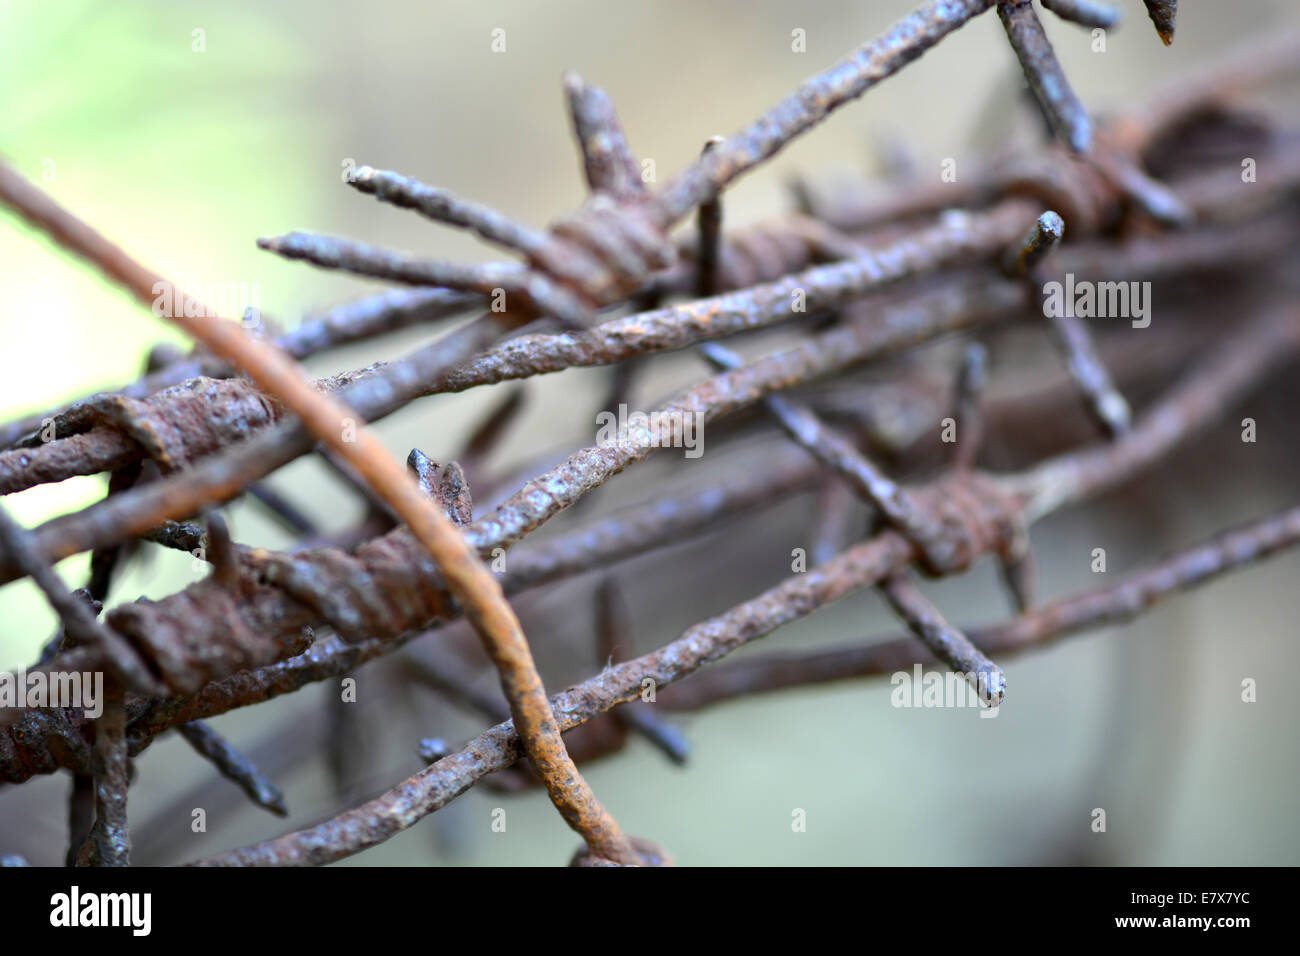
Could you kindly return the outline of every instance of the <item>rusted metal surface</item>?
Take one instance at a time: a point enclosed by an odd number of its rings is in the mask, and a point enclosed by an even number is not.
[[[568,823],[585,838],[592,854],[618,864],[634,864],[636,855],[613,819],[597,800],[566,752],[523,632],[499,585],[450,518],[439,509],[368,430],[356,427],[353,410],[312,387],[291,358],[204,310],[195,315],[172,313],[170,320],[217,355],[246,372],[259,387],[295,413],[312,435],[349,463],[404,520],[423,550],[431,556],[448,588],[479,633],[499,672],[531,761],[544,780],[552,799]],[[150,292],[161,279],[141,267],[93,230],[22,182],[6,176],[0,196],[25,214],[26,218],[124,284],[140,298],[152,301]],[[109,865],[125,863],[130,848],[125,832],[125,760],[124,713],[119,696],[109,720],[101,724],[95,752],[97,818],[90,840],[92,857]],[[232,546],[219,548],[213,581],[223,594],[239,593],[242,582]],[[122,678],[132,677],[141,668],[130,668],[112,632],[103,629],[95,637]],[[160,448],[169,470],[182,466],[168,448]],[[21,548],[21,535],[12,535],[7,550],[12,555]],[[28,573],[37,574],[42,567],[28,560]],[[150,686],[138,677],[135,684],[145,691]]]
[[[247,380],[218,380],[197,377],[142,400],[111,394],[78,405],[78,417],[87,416],[96,423],[83,432],[50,442],[44,442],[0,452],[0,493],[7,493],[73,476],[116,470],[145,456],[171,472],[240,440],[282,418],[282,410]]]
[[[305,317],[294,328],[275,338],[276,345],[294,358],[304,359],[343,345],[372,339],[418,324],[431,323],[462,312],[478,303],[478,297],[442,289],[395,289]],[[195,378],[225,378],[234,374],[229,365],[217,358],[199,350],[195,354],[175,356],[137,381],[113,393],[131,398],[144,399]],[[91,396],[74,405],[42,412],[0,425],[0,448],[6,448],[27,438],[26,445],[31,446],[31,436],[39,433],[47,420],[61,421],[65,416],[76,415],[75,407],[97,397]]]
[[[1091,121],[1086,110],[1071,88],[1058,61],[1030,0],[998,0],[997,11],[1011,45],[1024,70],[1031,89],[1050,121],[1056,135],[1076,153],[1087,153],[1092,141]]]
[[[124,693],[117,681],[106,681],[102,715],[95,721],[91,779],[94,796],[94,818],[87,837],[76,854],[75,865],[120,867],[130,865],[131,844],[127,816],[127,805],[130,771],[125,734],[125,714]]]
[[[805,613],[813,606],[841,597],[850,588],[881,578],[891,563],[907,561],[907,547],[898,536],[886,535],[844,553],[822,577],[817,571],[791,580],[781,587],[687,632],[682,638],[660,650],[611,669],[555,697],[553,705],[568,730],[637,695],[644,680],[664,689],[701,666],[801,615],[792,602]],[[200,861],[204,865],[298,865],[327,863],[383,841],[454,799],[484,776],[511,766],[520,755],[510,723],[495,726],[457,753],[444,758],[390,792],[318,827]],[[1174,556],[1135,579],[1049,605],[1009,626],[1008,630],[975,637],[989,652],[1010,651],[1017,644],[1062,635],[1069,628],[1081,628],[1137,615],[1163,594],[1199,583],[1300,542],[1300,511],[1292,510],[1224,535],[1221,539]],[[763,690],[900,670],[918,660],[913,641],[905,641],[840,652],[750,660],[754,662],[720,669],[664,698],[675,708],[684,709]]]
[[[209,726],[199,721],[195,721],[179,726],[179,732],[195,751],[210,761],[220,773],[241,788],[253,803],[280,816],[288,816],[288,811],[283,795],[273,782],[266,778],[249,759],[232,746]]]
[[[1122,18],[1120,10],[1112,4],[1095,0],[1041,0],[1042,6],[1059,16],[1086,27],[1093,28],[1108,29],[1118,24]]]
[[[41,555],[32,535],[13,520],[4,506],[0,505],[0,545],[8,556],[9,561],[38,586],[62,621],[65,635],[99,654],[104,667],[111,668],[114,674],[134,689],[144,693],[155,693],[158,689],[158,683],[143,660],[117,633],[101,624],[88,604],[75,594],[68,592],[47,560]]]
[[[125,389],[0,427],[0,495],[77,475],[111,472],[108,496],[95,506],[25,532],[0,509],[0,582],[33,577],[64,622],[36,669],[106,669],[120,681],[97,721],[58,709],[0,713],[0,781],[71,769],[70,860],[112,866],[130,860],[125,815],[130,759],[172,728],[264,808],[284,811],[275,786],[201,720],[352,673],[433,632],[442,636],[435,656],[406,655],[408,677],[499,722],[460,749],[442,739],[419,747],[428,767],[383,795],[307,829],[198,862],[223,865],[324,864],[364,850],[407,828],[493,773],[503,793],[541,782],[565,821],[586,841],[572,865],[670,865],[665,850],[623,832],[583,779],[576,762],[616,752],[636,733],[681,763],[687,740],[640,694],[663,688],[668,707],[691,708],[758,691],[859,676],[934,658],[969,677],[987,704],[1001,704],[1006,678],[991,658],[1140,613],[1162,597],[1300,542],[1296,511],[1238,529],[1105,588],[1035,607],[1028,525],[1050,512],[1115,488],[1155,465],[1300,354],[1300,311],[1254,291],[1294,266],[1300,139],[1235,110],[1234,97],[1286,69],[1286,55],[1262,55],[1095,124],[1069,87],[1029,0],[934,1],[817,76],[741,132],[711,140],[698,159],[656,189],[647,186],[608,96],[573,73],[564,79],[589,197],[543,231],[399,173],[359,167],[347,181],[357,192],[474,234],[523,260],[466,267],[305,232],[261,242],[272,253],[416,287],[353,303],[268,338],[204,316],[174,318],[200,344],[188,354],[163,349]],[[803,212],[724,233],[722,193],[738,177],[993,6],[1058,140],[1032,154],[983,163],[975,177],[946,192],[903,181],[884,204],[804,193]],[[745,437],[773,419],[788,444],[736,472],[533,542],[525,539],[661,448],[660,436],[637,424],[566,456],[547,457],[512,495],[493,454],[524,405],[517,389],[485,415],[454,460],[439,464],[412,448],[404,466],[364,426],[422,398],[582,367],[615,366],[601,410],[625,406],[641,381],[630,362],[700,344],[720,372],[658,404],[654,412]],[[816,489],[814,565],[638,657],[611,565],[683,541]],[[1058,275],[1148,277],[1188,284],[1211,271],[1220,283],[1203,308],[1240,300],[1254,317],[1217,336],[1187,295],[1176,309],[1189,328],[1158,361],[1120,356],[1068,307],[1048,319],[1069,371],[1046,401],[985,398],[989,346],[970,339],[997,324],[1040,322],[1042,288]],[[506,597],[594,570],[595,675],[549,698],[518,616]],[[904,642],[705,666],[858,590],[877,587],[914,634]],[[149,306],[160,279],[2,165],[0,200]],[[1000,563],[1017,615],[999,627],[960,631],[910,581],[914,570],[942,578],[988,558]],[[308,382],[294,359],[478,307],[501,291],[507,302],[397,360]],[[95,619],[114,575],[142,540],[202,553],[213,568],[209,577],[161,600],[124,603]],[[369,512],[355,529],[327,529],[264,478],[319,445]],[[980,468],[984,435],[1010,419],[1014,430],[1059,432],[1063,405],[1089,408],[1105,435],[1011,474]],[[214,508],[247,492],[299,540],[286,552],[239,546]],[[953,333],[967,338],[960,368],[938,391],[907,362],[882,379],[883,361]],[[913,484],[892,478],[893,455],[918,450],[946,414],[959,435],[938,473]],[[1090,29],[1114,26],[1116,10],[1094,0],[1044,0],[1043,7]],[[480,692],[456,643],[474,632],[501,682],[502,698]],[[1166,381],[1195,353],[1202,360],[1134,418],[1117,383]],[[91,550],[89,590],[70,595],[50,568],[55,560]],[[1236,162],[1246,144],[1269,174],[1244,196]],[[1172,40],[1176,3],[1147,3],[1162,39]],[[906,407],[908,423],[886,423],[875,399],[889,391]],[[842,527],[852,514],[874,523],[861,541]],[[678,240],[668,230],[698,208],[697,228]],[[1187,141],[1214,147],[1176,160]],[[713,340],[742,337],[743,354]],[[849,376],[876,362],[870,382]],[[483,565],[510,550],[499,573]]]
[[[885,283],[950,266],[966,255],[977,259],[1002,233],[981,233],[981,220],[961,220],[870,251],[838,250],[845,263],[784,276],[804,264],[818,244],[798,217],[771,232],[779,253],[754,257],[744,252],[771,229],[740,233],[720,248],[717,280],[724,285],[749,284],[782,276],[782,280],[747,291],[614,320],[586,331],[548,337],[519,337],[458,368],[465,356],[490,342],[491,328],[473,327],[482,337],[463,332],[395,363],[377,366],[358,375],[319,381],[321,389],[341,389],[342,399],[372,421],[390,414],[415,398],[579,366],[612,363],[654,350],[681,348],[698,341],[735,334],[792,318],[790,300],[797,290],[806,295],[808,311],[830,308],[867,295]],[[1064,210],[1074,238],[1084,238],[1116,213],[1121,194],[1163,211],[1178,199],[1164,194],[1153,199],[1127,153],[1131,143],[1114,155],[1110,137],[1093,159],[1098,169],[1073,161],[1012,163],[1000,173],[998,189],[1035,196]],[[23,444],[39,452],[0,452],[0,486],[8,490],[119,466],[141,455],[140,444],[119,428],[92,432],[94,439],[70,433],[63,417],[55,417],[56,434],[70,436],[44,446],[33,437]],[[285,443],[286,430],[275,434],[276,458],[260,443],[245,451],[238,467],[265,473],[284,463],[282,455],[304,453],[306,442]],[[193,510],[221,493],[216,486],[228,481],[229,465],[219,470],[191,472],[184,501]],[[1207,189],[1197,183],[1188,184],[1197,211],[1206,219],[1237,177]],[[204,408],[173,407],[165,393],[151,400],[188,435],[183,422]],[[208,416],[217,422],[242,420],[238,407],[228,407],[220,392],[208,390],[213,396]],[[1269,179],[1277,188],[1293,188],[1300,175],[1300,163]],[[190,440],[196,458],[219,446],[199,431]],[[178,394],[196,406],[206,389],[193,384]],[[72,422],[87,423],[90,413],[84,402]],[[697,263],[691,263],[690,279],[677,282],[693,288]],[[1256,199],[1267,197],[1271,185],[1261,182]],[[1173,235],[1162,240],[1161,247],[1180,241]],[[1047,244],[1039,240],[1033,247],[1045,255]],[[222,435],[226,443],[247,433]],[[1185,212],[1169,213],[1180,223]],[[249,419],[250,432],[262,425]]]
[[[1006,656],[1099,627],[1120,625],[1138,616],[1175,593],[1198,586],[1276,554],[1300,541],[1300,509],[1295,508],[1222,532],[1206,542],[1178,551],[1111,584],[1054,600],[1003,625],[970,630],[970,636],[985,652]],[[919,652],[915,641],[909,637],[814,652],[795,651],[757,656],[709,670],[696,679],[673,687],[663,695],[663,705],[670,710],[694,710],[751,694],[885,674],[936,661],[931,655]]]
[[[1157,32],[1165,45],[1170,45],[1173,40],[1177,10],[1178,0],[1144,0],[1148,13]]]
[[[931,652],[954,672],[965,676],[984,704],[995,707],[1000,705],[1005,695],[1006,679],[1003,670],[994,663],[961,632],[947,622],[940,611],[932,605],[902,571],[887,576],[880,588],[899,617]]]
[[[1300,343],[1300,310],[1293,306],[1265,314],[1237,331],[1230,348],[1223,348],[1190,371],[1162,404],[1145,414],[1119,441],[1086,449],[1044,463],[1023,474],[1004,479],[1009,487],[1028,498],[1027,513],[1035,517],[1122,483],[1165,454],[1232,404],[1232,398],[1278,367],[1293,360]]]

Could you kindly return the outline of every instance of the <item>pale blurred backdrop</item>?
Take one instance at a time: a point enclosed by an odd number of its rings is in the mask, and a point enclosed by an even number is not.
[[[815,72],[910,11],[917,0],[520,2],[8,3],[0,5],[0,153],[140,259],[179,282],[257,281],[265,313],[284,323],[378,287],[258,252],[253,240],[303,227],[468,262],[496,256],[467,237],[362,197],[341,182],[347,161],[400,170],[542,227],[585,194],[559,78],[571,68],[611,94],[637,154],[654,159],[661,181],[697,155],[707,136],[735,131]],[[1009,701],[995,721],[964,710],[893,710],[883,679],[768,695],[680,718],[695,747],[688,767],[674,768],[642,742],[586,769],[596,791],[628,831],[655,839],[683,864],[995,864],[999,863],[1294,864],[1300,861],[1296,673],[1299,554],[1290,554],[1167,604],[1140,621],[1008,661]],[[728,224],[738,225],[791,208],[786,182],[797,172],[821,184],[878,173],[882,143],[902,138],[923,170],[997,146],[1025,123],[1018,71],[995,16],[988,14],[798,142],[726,194]],[[0,216],[2,283],[0,414],[6,419],[134,379],[149,347],[176,334],[9,216]],[[1195,471],[1195,452],[1145,487],[1053,518],[1034,528],[1044,597],[1091,586],[1090,549],[1106,546],[1114,573],[1286,503],[1297,484],[1268,446],[1297,440],[1293,415],[1264,413],[1260,445],[1231,448],[1232,430],[1219,431],[1215,472]],[[218,793],[233,789],[177,739],[165,738],[140,758],[131,807],[138,863],[171,863],[275,835],[335,811],[321,747],[329,685],[214,720],[214,727],[252,749],[276,732],[315,749],[278,777],[294,813],[287,823]],[[1127,21],[1093,54],[1086,31],[1043,15],[1061,61],[1085,103],[1100,112],[1300,18],[1288,0],[1184,5],[1174,46],[1161,46],[1139,2],[1123,0]],[[808,515],[796,507],[745,521],[719,543],[711,539],[617,569],[636,618],[638,648],[646,651],[788,575],[789,545]],[[562,864],[578,844],[541,792],[506,797],[478,789],[352,864]],[[599,372],[572,372],[529,383],[529,406],[501,453],[521,463],[542,444],[560,451],[591,443],[589,409],[606,386]],[[520,609],[553,690],[590,673],[590,578],[561,593],[531,596]],[[353,803],[415,772],[419,735],[461,740],[481,730],[483,720],[428,700],[366,741],[372,756]],[[0,789],[0,849],[49,865],[63,856],[66,777]],[[429,399],[377,426],[397,454],[417,445],[438,461],[455,451],[490,393]],[[869,592],[775,634],[751,650],[854,642],[898,630]],[[35,589],[24,582],[0,588],[0,668],[30,664],[55,624]],[[333,528],[356,519],[361,505],[305,460],[273,480]],[[990,567],[930,589],[956,623],[994,621],[1007,611]],[[36,489],[5,499],[27,525],[88,504],[104,494],[101,476]],[[162,554],[118,582],[113,601],[166,594],[194,579],[186,559]],[[318,375],[399,354],[432,334],[425,328],[310,363]],[[676,456],[599,493],[631,504],[684,467]],[[288,540],[248,504],[235,505],[230,520],[239,540],[281,546]],[[642,384],[646,401],[706,373],[684,357]],[[189,833],[190,807],[211,804],[207,835]],[[85,557],[59,565],[70,587],[83,583]],[[1107,808],[1109,832],[1090,833],[1091,808]],[[1258,703],[1240,703],[1242,678],[1259,680]],[[507,833],[491,832],[491,811],[507,807]],[[791,52],[791,30],[806,30],[807,53]],[[806,810],[807,832],[791,832],[793,809]],[[505,30],[506,52],[491,50],[494,29]]]

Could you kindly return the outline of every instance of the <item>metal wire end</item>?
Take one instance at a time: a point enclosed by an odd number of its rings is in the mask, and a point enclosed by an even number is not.
[[[640,194],[644,189],[637,160],[631,150],[610,98],[603,90],[586,82],[577,73],[570,71],[564,74],[563,79],[575,135],[583,156],[585,177],[591,192],[604,192],[616,198],[626,198]]]
[[[1064,19],[1088,28],[1112,29],[1123,20],[1122,11],[1117,7],[1099,0],[1040,0],[1043,7]]]
[[[1065,223],[1061,216],[1053,210],[1047,210],[1040,215],[1023,239],[1015,246],[1010,249],[1004,258],[1003,269],[1009,275],[1029,275],[1056,247],[1064,237]]]
[[[534,254],[546,241],[545,235],[515,222],[502,213],[483,204],[458,197],[446,190],[427,185],[413,178],[395,172],[362,165],[353,170],[346,180],[349,185],[364,193],[400,208],[413,210],[432,221],[470,230],[488,242],[527,256]]]
[[[1151,20],[1157,32],[1164,44],[1168,46],[1172,44],[1174,37],[1178,0],[1143,0]]]
[[[998,707],[1004,698],[1006,686],[1005,675],[1001,668],[986,657],[964,634],[948,623],[941,613],[907,577],[905,571],[889,575],[881,584],[879,589],[903,622],[935,655],[955,672],[964,677],[986,706]]]
[[[1057,59],[1030,0],[1002,0],[997,5],[998,14],[1013,49],[1022,66],[1026,79],[1060,139],[1076,154],[1088,152],[1092,139],[1092,125],[1087,111],[1072,89]]]
[[[181,735],[195,751],[212,763],[219,773],[236,784],[249,798],[253,803],[279,816],[288,816],[288,810],[283,794],[273,782],[259,771],[250,759],[204,722],[194,721],[181,725],[178,729]]]

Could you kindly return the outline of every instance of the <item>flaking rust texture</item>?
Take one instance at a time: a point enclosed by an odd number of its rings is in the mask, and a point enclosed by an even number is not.
[[[803,84],[750,125],[702,144],[698,158],[656,187],[646,182],[608,95],[572,72],[563,80],[589,196],[542,230],[399,172],[358,165],[345,178],[356,194],[471,233],[519,260],[465,266],[308,231],[260,239],[268,253],[398,286],[281,331],[274,322],[250,335],[206,313],[167,316],[197,344],[155,351],[137,383],[0,425],[0,495],[85,475],[109,474],[108,495],[90,507],[26,530],[0,509],[0,582],[33,579],[63,622],[32,671],[102,670],[110,681],[103,714],[18,706],[0,711],[0,781],[72,771],[68,862],[126,866],[133,846],[125,812],[133,760],[171,729],[260,808],[291,814],[273,778],[203,721],[389,660],[396,678],[471,708],[494,725],[461,746],[440,737],[418,743],[426,767],[384,793],[301,830],[194,861],[201,865],[321,865],[381,844],[480,783],[504,795],[540,785],[581,843],[571,866],[673,865],[672,849],[624,832],[577,767],[642,738],[675,764],[692,760],[689,736],[666,715],[754,694],[874,675],[925,662],[966,676],[987,708],[1016,706],[1000,659],[1077,632],[1129,620],[1165,598],[1282,551],[1300,541],[1295,508],[1241,524],[1103,586],[1039,603],[1029,531],[1040,518],[1155,471],[1300,354],[1300,309],[1275,278],[1296,266],[1300,161],[1297,132],[1242,99],[1287,74],[1300,43],[1279,41],[1108,116],[1094,116],[1070,85],[1030,0],[948,0],[929,3]],[[726,228],[727,187],[977,17],[995,10],[1052,136],[1037,148],[995,157],[952,189],[903,180],[886,197],[798,190],[799,210],[753,226]],[[707,426],[724,441],[709,480],[587,518],[592,493],[661,451],[663,434],[636,423],[566,454],[540,449],[525,481],[496,454],[528,400],[514,383],[575,368],[612,367],[601,413],[624,406],[647,362],[693,348],[699,378],[655,407],[656,419]],[[814,561],[648,652],[615,574],[618,563],[705,538],[715,541],[793,498],[816,508]],[[1044,311],[1044,291],[1063,274],[1105,279],[1119,273],[1178,289],[1211,272],[1216,286],[1174,302],[1180,337],[1137,344],[1069,309]],[[549,694],[518,597],[595,571],[588,677]],[[0,165],[0,202],[148,306],[160,278],[9,167]],[[717,661],[850,595],[874,588],[906,633],[885,643]],[[504,393],[454,455],[435,461],[418,448],[395,457],[366,426],[413,404],[496,384]],[[968,629],[922,594],[916,579],[954,577],[989,559],[998,565],[1013,611],[1005,623]],[[170,596],[103,605],[112,581],[143,547],[182,549],[210,564],[211,574]],[[305,455],[319,455],[366,508],[356,527],[329,527],[266,477]],[[296,362],[345,345],[467,314],[474,317],[400,357],[311,382]],[[1002,382],[991,329],[1034,327],[1057,353],[1049,380]],[[247,495],[298,542],[279,551],[239,544],[220,515],[222,505]],[[1095,0],[1042,0],[1042,9],[1090,30],[1115,27],[1117,9]],[[963,344],[941,381],[908,354],[946,336]],[[1032,438],[1057,444],[1018,469],[990,468],[985,445],[1022,449]],[[90,551],[87,589],[68,594],[52,563]],[[1149,15],[1164,43],[1173,41],[1176,3],[1148,0]],[[1267,173],[1244,195],[1238,157],[1247,149]],[[908,455],[930,456],[925,478],[897,477]],[[1226,333],[1216,318],[1241,302],[1249,311]],[[952,449],[928,440],[951,423],[963,437]],[[767,443],[759,467],[737,450],[750,441]],[[476,682],[487,665],[501,696]]]

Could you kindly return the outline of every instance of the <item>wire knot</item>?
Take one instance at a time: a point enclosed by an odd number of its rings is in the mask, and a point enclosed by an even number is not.
[[[648,283],[654,273],[673,265],[676,260],[676,247],[667,234],[665,225],[653,214],[653,208],[642,198],[616,199],[605,193],[595,193],[577,210],[557,220],[548,232],[546,241],[530,254],[530,264],[553,281],[572,291],[593,310],[619,303]]]
[[[936,578],[966,571],[980,557],[988,553],[1007,554],[1014,551],[1024,539],[1023,521],[1015,498],[993,477],[977,472],[955,474],[941,478],[912,492],[914,501],[929,517],[929,527],[935,532],[915,542],[922,553],[917,563],[925,574]]]

